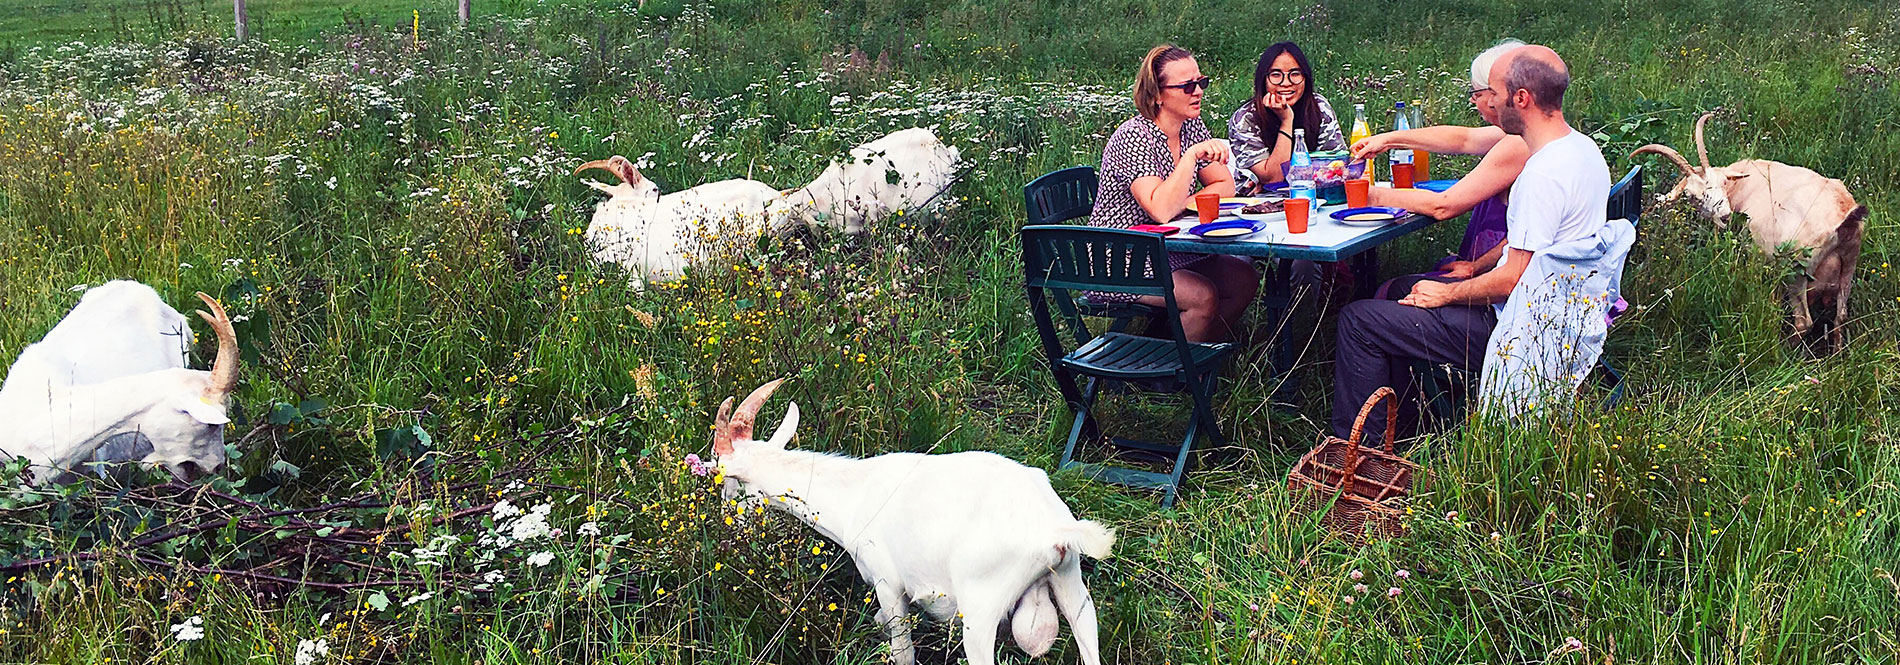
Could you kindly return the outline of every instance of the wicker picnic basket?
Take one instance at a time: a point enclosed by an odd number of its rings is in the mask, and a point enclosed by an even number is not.
[[[1408,498],[1421,477],[1418,465],[1397,455],[1394,449],[1398,397],[1391,389],[1382,387],[1362,407],[1347,440],[1327,436],[1313,449],[1302,457],[1289,474],[1288,489],[1296,506],[1305,511],[1326,509],[1321,523],[1328,529],[1350,538],[1390,537],[1402,532],[1403,501]],[[1361,446],[1362,431],[1369,414],[1382,401],[1386,401],[1387,413],[1383,449]]]

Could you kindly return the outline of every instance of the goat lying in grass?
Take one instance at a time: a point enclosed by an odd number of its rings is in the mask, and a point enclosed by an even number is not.
[[[790,192],[768,206],[768,215],[777,218],[789,216],[803,224],[820,223],[851,234],[860,234],[869,223],[885,219],[900,211],[918,212],[933,207],[955,179],[959,152],[939,139],[930,129],[909,127],[852,149],[846,162],[833,162],[807,186]]]
[[[616,155],[609,159],[588,162],[576,168],[575,174],[591,169],[604,169],[622,181],[614,186],[588,180],[584,183],[611,196],[598,204],[585,236],[597,260],[622,265],[632,276],[635,287],[677,279],[694,256],[689,251],[699,239],[694,234],[717,229],[720,223],[736,224],[740,232],[753,235],[780,230],[766,227],[765,207],[780,193],[764,183],[741,179],[725,180],[663,195],[652,181],[644,178],[629,159]]]
[[[751,439],[756,412],[781,381],[773,381],[752,392],[734,411],[730,397],[722,405],[715,424],[714,452],[725,479],[724,494],[729,500],[742,493],[798,518],[849,551],[862,577],[874,586],[879,605],[876,617],[889,633],[892,663],[911,665],[915,658],[905,617],[914,602],[939,621],[962,614],[965,627],[965,653],[971,665],[990,665],[995,659],[995,637],[1001,623],[1008,620],[1016,643],[1033,657],[1046,653],[1057,637],[1056,607],[1071,626],[1084,665],[1099,665],[1095,608],[1080,573],[1080,557],[1108,558],[1114,539],[1113,531],[1094,521],[1076,520],[1049,484],[1046,473],[985,451],[940,455],[894,453],[863,459],[788,449],[799,419],[795,402],[769,441]]]
[[[225,461],[223,425],[229,421],[224,403],[235,384],[238,361],[234,329],[222,306],[204,294],[198,294],[214,314],[199,311],[218,336],[218,355],[211,372],[183,369],[188,328],[185,318],[142,283],[120,281],[89,290],[78,305],[38,343],[27,347],[12,365],[0,395],[0,457],[24,457],[31,463],[34,483],[59,480],[88,463],[135,462],[149,467],[163,467],[178,479],[189,480],[218,469]]]
[[[1790,284],[1785,298],[1792,311],[1795,338],[1805,340],[1814,325],[1813,311],[1824,314],[1829,344],[1834,351],[1842,348],[1852,279],[1861,251],[1866,208],[1857,204],[1840,180],[1827,178],[1811,170],[1768,160],[1742,160],[1722,168],[1711,167],[1703,138],[1703,127],[1715,113],[1704,113],[1695,124],[1694,135],[1701,168],[1692,167],[1679,153],[1665,145],[1649,144],[1635,150],[1631,156],[1649,153],[1665,156],[1683,172],[1683,179],[1661,199],[1665,204],[1687,193],[1700,213],[1723,229],[1732,212],[1743,212],[1758,250],[1772,258],[1785,248],[1807,252],[1804,271]]]

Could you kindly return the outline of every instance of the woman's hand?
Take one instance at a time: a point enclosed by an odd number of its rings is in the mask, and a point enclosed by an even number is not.
[[[1393,133],[1389,132],[1370,136],[1355,143],[1350,147],[1353,161],[1365,160],[1371,156],[1386,152],[1394,147],[1392,139]]]
[[[1198,166],[1198,162],[1205,161],[1223,164],[1230,163],[1232,159],[1231,149],[1227,141],[1223,139],[1214,138],[1192,145],[1183,151],[1177,166],[1187,166],[1191,168]]]

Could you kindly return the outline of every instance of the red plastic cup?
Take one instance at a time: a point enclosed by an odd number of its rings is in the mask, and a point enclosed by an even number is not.
[[[1302,234],[1308,231],[1309,206],[1310,200],[1303,198],[1289,198],[1284,203],[1284,210],[1289,232],[1295,234]]]
[[[1370,181],[1364,178],[1348,180],[1344,183],[1345,195],[1348,207],[1355,208],[1365,207],[1369,205],[1369,197]]]
[[[1409,164],[1402,163],[1391,165],[1393,186],[1395,188],[1412,188],[1414,185],[1414,164]]]
[[[1199,223],[1205,224],[1213,222],[1219,215],[1220,195],[1216,193],[1200,193],[1193,196],[1194,203],[1198,214]]]

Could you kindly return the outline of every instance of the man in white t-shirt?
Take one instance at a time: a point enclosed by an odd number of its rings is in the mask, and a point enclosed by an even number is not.
[[[1560,106],[1570,80],[1566,65],[1552,49],[1529,44],[1504,54],[1491,68],[1489,102],[1495,105],[1500,128],[1524,139],[1532,154],[1510,191],[1505,249],[1495,266],[1478,265],[1479,275],[1461,282],[1419,281],[1410,294],[1397,301],[1365,300],[1349,304],[1340,314],[1335,363],[1335,394],[1330,425],[1334,436],[1347,437],[1363,402],[1380,387],[1390,386],[1400,391],[1403,422],[1417,412],[1410,395],[1410,368],[1415,359],[1476,370],[1481,364],[1500,305],[1507,300],[1534,254],[1550,246],[1594,235],[1603,227],[1610,181],[1607,165],[1594,141],[1567,125]],[[1383,431],[1384,412],[1381,408],[1368,418],[1367,432]]]

